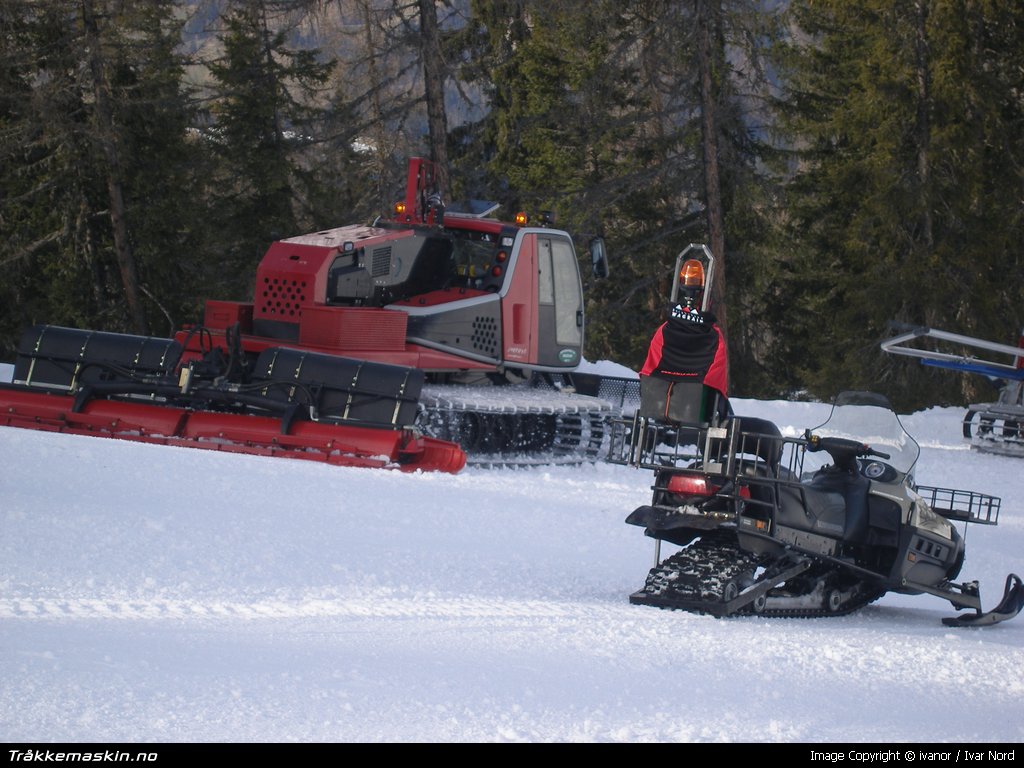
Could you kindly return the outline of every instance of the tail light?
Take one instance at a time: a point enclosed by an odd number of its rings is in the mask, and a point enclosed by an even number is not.
[[[668,479],[666,486],[667,491],[674,494],[686,496],[712,496],[722,490],[723,486],[709,482],[707,476],[696,474],[673,474]],[[749,499],[751,495],[749,487],[741,486],[734,493],[744,499]]]
[[[669,492],[680,495],[686,495],[693,496],[697,495],[704,496],[711,496],[720,488],[716,485],[708,483],[706,476],[702,475],[680,474],[674,474],[669,477],[666,488]]]

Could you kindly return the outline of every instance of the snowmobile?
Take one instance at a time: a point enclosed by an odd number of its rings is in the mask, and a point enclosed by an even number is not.
[[[743,614],[782,617],[838,616],[855,612],[889,592],[934,595],[948,600],[962,614],[942,619],[948,626],[984,626],[1016,617],[1024,604],[1024,585],[1015,573],[1007,577],[1004,594],[996,608],[983,612],[977,581],[955,582],[964,562],[964,540],[953,523],[997,525],[1001,499],[973,491],[916,485],[913,474],[920,450],[884,396],[867,392],[843,392],[836,398],[828,421],[798,437],[783,436],[776,424],[757,418],[734,415],[702,422],[672,423],[637,412],[631,423],[620,420],[613,461],[655,470],[652,503],[636,508],[625,520],[656,540],[655,562],[642,588],[630,595],[631,603],[724,616]],[[662,541],[680,548],[662,561]]]
[[[943,621],[952,626],[995,624],[1015,617],[1024,605],[1024,585],[1015,573],[1007,577],[1003,598],[995,608],[984,613],[977,581],[955,583],[964,562],[964,540],[953,523],[997,525],[1001,499],[977,492],[916,485],[914,471],[920,450],[882,394],[848,391],[836,397],[829,420],[799,437],[783,436],[777,425],[759,418],[735,415],[724,394],[704,382],[716,359],[695,349],[674,350],[674,358],[689,361],[688,377],[668,381],[655,370],[639,379],[640,405],[631,418],[612,419],[608,461],[654,470],[653,501],[634,510],[625,520],[655,539],[655,557],[644,586],[629,597],[632,603],[725,616],[736,614],[803,617],[844,615],[856,611],[889,592],[935,595],[949,600],[958,611],[974,610]],[[670,302],[670,317],[697,307],[681,286],[693,256],[707,266],[698,311],[708,312],[715,264],[709,248],[691,243],[676,259]],[[663,561],[662,541],[679,548]]]
[[[892,323],[897,334],[881,343],[881,348],[889,353],[920,358],[921,364],[982,375],[999,387],[998,401],[970,404],[963,418],[963,437],[971,441],[971,448],[979,452],[1013,456],[1024,456],[1024,332],[1020,336],[1017,347],[997,343],[926,327],[918,327]],[[961,351],[968,348],[982,349],[992,357],[1003,355],[1003,360],[982,359]],[[946,351],[907,346],[925,339],[932,340],[936,346],[942,346]]]

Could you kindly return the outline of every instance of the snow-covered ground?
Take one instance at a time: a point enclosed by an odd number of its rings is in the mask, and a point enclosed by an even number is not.
[[[527,470],[467,469],[457,475],[396,473],[0,428],[0,740],[7,742],[899,742],[1000,743],[1024,741],[1024,618],[986,629],[947,629],[939,620],[955,613],[949,603],[933,596],[888,595],[852,616],[813,620],[708,617],[630,605],[627,596],[641,585],[654,556],[652,542],[623,518],[649,499],[650,473],[610,464]],[[999,526],[970,526],[963,578],[979,578],[986,609],[999,600],[1007,572],[1024,573],[1024,460],[973,453],[960,435],[960,409],[932,409],[903,419],[923,446],[918,482],[987,492],[1003,499]],[[738,401],[736,412],[768,418],[793,432],[826,420],[825,404]]]

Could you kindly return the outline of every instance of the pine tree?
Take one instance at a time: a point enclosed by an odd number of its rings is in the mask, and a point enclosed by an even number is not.
[[[577,235],[582,252],[590,235],[606,235],[615,256],[615,280],[598,285],[587,278],[588,305],[587,356],[609,356],[616,344],[637,354],[653,327],[635,312],[635,304],[650,280],[632,265],[646,260],[642,233],[656,228],[658,194],[651,182],[655,176],[641,142],[643,96],[636,91],[639,67],[634,49],[640,19],[628,8],[612,2],[483,2],[474,2],[463,45],[470,52],[461,76],[483,88],[488,104],[482,120],[460,132],[460,169],[505,206],[506,211],[554,212],[556,225]]]
[[[496,179],[507,180],[512,205],[547,205],[559,213],[559,222],[576,231],[608,234],[616,279],[590,288],[587,356],[613,356],[638,368],[651,334],[664,317],[676,255],[690,242],[709,242],[717,251],[716,305],[723,318],[736,293],[727,283],[727,263],[753,261],[764,225],[750,231],[765,215],[768,186],[759,165],[767,148],[748,112],[767,86],[762,50],[773,33],[770,14],[752,2],[650,0],[634,4],[561,2],[538,3],[519,1],[473,3],[471,31],[477,35],[466,77],[485,81],[490,111],[475,129],[479,156]],[[737,335],[756,337],[763,314],[752,309],[757,299],[747,295],[735,301]],[[758,353],[756,339],[737,346],[743,361]],[[748,291],[757,284],[747,275],[738,275],[737,288]]]
[[[815,395],[826,398],[843,388],[883,388],[902,408],[971,397],[954,375],[889,358],[878,349],[892,321],[931,326],[997,340],[1020,327],[1023,309],[1000,285],[1020,286],[1020,211],[1005,201],[1011,189],[1019,189],[1021,152],[1019,78],[1008,64],[1020,51],[1021,8],[1014,2],[942,2],[932,0],[848,4],[834,0],[811,3],[801,0],[792,4],[793,20],[805,35],[784,51],[789,92],[782,115],[801,159],[787,197],[796,286],[792,332],[806,340],[800,374]]]
[[[232,2],[223,20],[223,56],[209,65],[216,94],[210,110],[212,122],[208,132],[219,160],[216,177],[218,190],[213,212],[221,230],[225,274],[237,299],[249,296],[256,265],[271,241],[300,233],[313,225],[309,201],[320,198],[315,187],[319,179],[310,158],[316,155],[319,124],[325,117],[324,90],[335,62],[321,60],[317,49],[300,48],[288,43],[290,12],[301,11],[305,2]]]
[[[173,229],[191,209],[183,203],[193,191],[176,187],[162,190],[158,198],[166,208],[149,198],[143,188],[147,180],[153,190],[165,172],[181,160],[185,104],[176,79],[173,50],[179,41],[171,3],[153,2],[140,12],[100,0],[27,2],[4,0],[0,13],[5,32],[0,147],[3,157],[0,180],[4,193],[0,209],[8,244],[3,308],[0,312],[4,348],[11,349],[22,326],[37,322],[139,332],[178,309],[177,296],[161,295],[163,287],[151,284],[149,268],[177,255],[174,241],[141,246],[138,229],[162,215]],[[146,131],[157,125],[162,134],[141,153]],[[132,116],[148,115],[149,129]]]
[[[183,323],[197,321],[207,272],[217,255],[205,248],[208,227],[214,227],[206,215],[206,204],[210,194],[210,152],[196,135],[197,107],[195,93],[183,83],[187,60],[181,49],[183,20],[173,0],[152,0],[146,3],[122,5],[119,25],[127,30],[122,39],[122,53],[114,68],[112,82],[123,127],[121,145],[125,166],[125,187],[130,210],[133,250],[141,272],[140,289],[144,296],[152,332],[170,335]]]

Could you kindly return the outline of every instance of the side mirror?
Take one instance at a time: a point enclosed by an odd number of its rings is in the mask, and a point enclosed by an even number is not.
[[[608,277],[609,273],[609,267],[607,254],[603,238],[595,237],[589,242],[589,249],[591,254],[592,266],[592,272],[595,277],[602,279]]]

